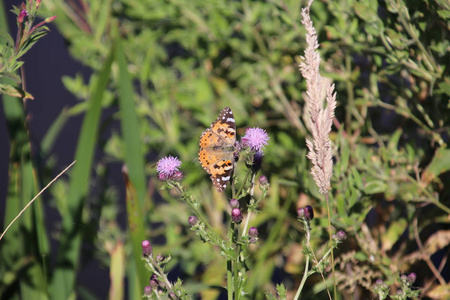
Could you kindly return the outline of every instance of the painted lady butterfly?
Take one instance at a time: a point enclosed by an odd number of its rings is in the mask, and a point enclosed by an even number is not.
[[[202,133],[199,144],[200,148],[198,154],[198,158],[203,168],[211,175],[210,177],[214,185],[219,192],[223,191],[226,187],[231,178],[235,162],[234,155],[236,139],[236,126],[232,111],[229,107],[225,107],[220,113],[218,117],[205,132]]]

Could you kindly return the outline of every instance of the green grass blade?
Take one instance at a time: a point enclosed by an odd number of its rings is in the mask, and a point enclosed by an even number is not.
[[[3,263],[0,269],[1,274],[15,270],[21,273],[13,274],[19,282],[20,290],[20,296],[26,298],[46,299],[47,288],[43,257],[48,257],[49,246],[43,218],[42,205],[39,201],[25,211],[22,215],[12,226],[1,242],[0,258]],[[22,99],[2,94],[2,101],[10,143],[10,157],[8,191],[5,210],[5,222],[4,229],[11,222],[33,197],[37,189],[36,174],[32,160],[28,131],[26,125],[26,117]],[[0,3],[0,32],[8,32],[7,20],[4,6]]]
[[[69,214],[61,216],[63,220],[62,237],[58,255],[56,268],[52,283],[52,299],[66,299],[74,292],[74,285],[83,233],[82,219],[82,212],[89,189],[89,181],[92,165],[95,147],[97,143],[98,131],[98,125],[100,120],[102,99],[109,80],[111,66],[113,59],[113,48],[110,53],[103,66],[100,72],[95,78],[92,87],[87,112],[83,122],[75,156],[77,163],[70,175],[69,194],[67,198]]]
[[[131,79],[128,72],[126,59],[120,42],[118,40],[116,50],[116,59],[119,66],[119,80],[118,84],[119,102],[119,109],[121,120],[121,125],[122,135],[125,146],[125,160],[128,170],[129,177],[133,184],[138,196],[139,205],[143,207],[146,194],[145,163],[142,148],[142,143],[140,137],[140,128],[138,122],[138,117],[136,111],[136,106],[134,93]]]
[[[119,68],[119,80],[118,84],[119,100],[119,108],[121,116],[121,126],[123,139],[125,147],[125,161],[129,178],[127,185],[127,211],[133,251],[133,255],[140,284],[138,288],[142,294],[144,286],[148,283],[148,274],[141,260],[141,243],[144,237],[143,213],[142,209],[146,195],[146,183],[144,167],[145,163],[141,146],[137,113],[136,114],[133,88],[131,79],[127,69],[127,63],[119,37],[116,42],[116,58]]]

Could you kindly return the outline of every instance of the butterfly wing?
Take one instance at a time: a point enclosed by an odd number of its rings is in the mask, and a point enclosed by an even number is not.
[[[236,141],[236,128],[233,114],[230,108],[226,107],[221,112],[216,120],[202,135],[199,142],[200,150],[198,154],[199,160],[203,168],[211,175],[210,177],[214,185],[219,192],[223,191],[226,187],[231,178],[232,173],[234,166],[234,145]]]

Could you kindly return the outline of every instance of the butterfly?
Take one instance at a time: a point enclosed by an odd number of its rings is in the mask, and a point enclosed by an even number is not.
[[[231,178],[235,162],[234,156],[236,140],[236,126],[233,114],[229,107],[225,107],[220,113],[217,119],[211,125],[208,129],[201,134],[199,145],[200,149],[198,153],[198,158],[203,168],[211,175],[210,177],[218,192],[222,192],[228,184]]]

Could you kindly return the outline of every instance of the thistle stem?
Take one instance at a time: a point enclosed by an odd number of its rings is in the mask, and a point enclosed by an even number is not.
[[[333,286],[333,292],[334,298],[332,299],[337,299],[336,279],[335,274],[334,252],[333,245],[332,236],[331,217],[329,201],[329,195],[328,193],[324,196],[326,196],[327,209],[328,219],[328,225],[329,239],[331,250],[331,264],[332,268]]]

